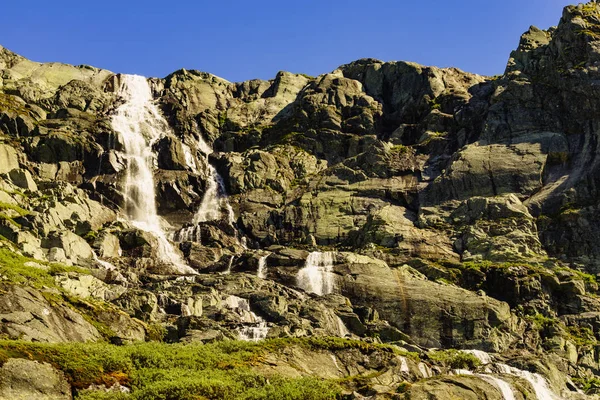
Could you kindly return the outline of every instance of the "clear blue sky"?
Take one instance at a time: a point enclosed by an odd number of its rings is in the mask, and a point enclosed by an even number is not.
[[[316,75],[333,70],[340,65],[359,58],[372,57],[387,61],[403,60],[444,67],[455,66],[468,71],[488,75],[500,74],[503,70],[511,50],[517,46],[520,34],[532,24],[544,29],[557,24],[564,6],[573,3],[565,0],[508,0],[487,2],[472,0],[439,1],[375,0],[367,1],[345,0],[302,0],[298,1],[246,0],[195,1],[79,0],[46,1],[8,0],[1,5],[0,45],[35,61],[58,61],[73,64],[87,64],[120,72],[162,77],[179,68],[196,69],[213,73],[231,81],[240,81],[255,78],[270,79],[280,70]]]

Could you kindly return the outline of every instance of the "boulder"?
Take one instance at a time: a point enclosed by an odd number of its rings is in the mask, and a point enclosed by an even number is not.
[[[98,257],[103,258],[115,258],[120,257],[122,252],[121,249],[119,239],[117,236],[105,231],[101,231],[96,238],[93,243],[93,247],[97,250]]]
[[[81,237],[71,232],[64,231],[62,232],[55,232],[42,241],[42,246],[48,248],[57,248],[62,249],[66,258],[74,263],[87,263],[93,260],[93,251],[89,244]],[[60,252],[56,252],[57,256],[63,254]]]
[[[15,169],[19,168],[18,156],[16,151],[13,147],[6,144],[0,143],[0,174],[9,172]]]
[[[0,400],[28,400],[32,399],[41,400],[72,400],[71,389],[69,384],[62,373],[49,364],[23,359],[10,359],[5,361],[0,369]]]
[[[74,311],[69,307],[58,302],[51,305],[41,292],[32,288],[13,285],[3,285],[0,297],[0,318],[2,322],[0,326],[0,331],[10,339],[41,342],[81,342],[94,341],[100,338],[99,332],[79,314]]]
[[[17,186],[26,190],[33,191],[37,191],[38,189],[36,184],[31,175],[29,171],[22,169],[14,169],[9,172],[9,176],[12,182]]]
[[[504,400],[505,398],[502,392],[492,383],[485,380],[480,377],[464,375],[438,378],[418,382],[410,386],[405,398],[412,400],[445,400],[450,399],[473,400],[483,399],[492,400]],[[517,393],[514,398],[517,400],[525,399],[521,393]]]
[[[68,274],[58,274],[55,278],[56,283],[68,292],[73,295],[80,298],[85,299],[92,297],[101,300],[109,302],[117,298],[125,292],[126,288],[115,285],[109,285],[90,275],[83,275],[71,276]]]

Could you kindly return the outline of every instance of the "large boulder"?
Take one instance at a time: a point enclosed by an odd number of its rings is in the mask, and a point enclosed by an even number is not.
[[[9,176],[12,182],[17,186],[23,189],[31,191],[37,191],[37,186],[30,172],[26,170],[22,169],[14,169],[9,172]]]
[[[0,400],[68,400],[72,399],[71,388],[69,384],[62,373],[49,364],[23,359],[9,359],[4,363],[0,369]]]
[[[11,171],[11,170],[19,168],[18,158],[16,150],[13,147],[6,144],[0,144],[0,173],[6,173]]]
[[[84,318],[69,307],[58,302],[50,303],[40,291],[32,288],[4,284],[0,297],[0,318],[2,322],[0,326],[0,331],[9,338],[29,341],[44,342],[84,342],[98,340],[101,336],[97,329]]]

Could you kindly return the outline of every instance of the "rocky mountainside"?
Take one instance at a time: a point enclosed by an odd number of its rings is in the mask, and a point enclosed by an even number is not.
[[[157,368],[139,341],[178,343],[154,345],[166,353],[200,344],[227,355],[251,352],[232,340],[255,341],[260,356],[215,367],[223,374],[234,365],[252,369],[255,385],[291,390],[277,379],[305,379],[296,398],[403,399],[587,399],[600,395],[600,155],[600,5],[592,2],[566,7],[558,26],[545,31],[531,27],[510,57],[504,75],[492,77],[410,63],[362,59],[317,77],[280,72],[273,80],[232,83],[202,71],[179,70],[163,79],[134,77],[92,67],[32,62],[0,46],[0,333],[0,398],[103,399],[266,398],[256,394],[209,390],[195,381],[186,382],[187,395],[172,388],[165,393],[143,386],[166,377],[142,368]],[[123,364],[105,362],[93,378],[82,379],[59,354],[70,354],[70,347],[95,355],[101,344],[78,345],[73,342],[113,343],[110,352],[130,360]],[[321,390],[322,378],[338,391]],[[15,372],[15,368],[34,371],[26,376]],[[45,347],[26,342],[52,343]]]

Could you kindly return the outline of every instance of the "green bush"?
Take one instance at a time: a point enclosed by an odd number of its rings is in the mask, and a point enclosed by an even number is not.
[[[442,350],[429,352],[428,356],[434,363],[455,369],[473,369],[481,365],[481,362],[478,358],[471,354],[456,350],[452,349],[448,350]]]
[[[300,400],[305,399],[337,399],[341,391],[337,382],[308,377],[296,379],[275,376],[267,378],[251,368],[268,352],[285,346],[287,341],[281,339],[262,343],[226,342],[205,345],[201,344],[186,344],[143,343],[127,346],[116,346],[104,343],[88,344],[40,344],[12,341],[0,341],[0,362],[12,358],[26,358],[50,363],[63,372],[72,386],[79,391],[75,398],[86,400],[124,399],[149,400],[250,399]],[[85,390],[91,384],[111,386],[117,383],[130,387],[132,393],[102,393]],[[287,345],[296,345],[302,341],[290,340]],[[306,346],[314,346],[306,341]],[[342,347],[339,342],[335,347]]]

